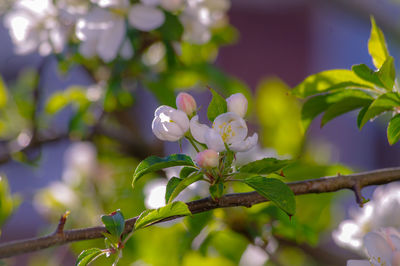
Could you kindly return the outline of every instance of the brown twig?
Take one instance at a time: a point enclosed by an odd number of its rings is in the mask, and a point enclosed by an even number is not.
[[[389,168],[349,175],[342,175],[334,177],[328,177],[288,183],[295,195],[315,193],[324,193],[337,191],[343,189],[348,189],[352,190],[357,183],[360,189],[367,186],[384,184],[395,181],[400,180],[400,168]],[[104,238],[103,234],[106,230],[105,227],[92,227],[80,229],[70,230],[63,231],[63,234],[52,234],[47,236],[21,240],[5,243],[0,245],[0,258],[4,258],[44,249],[53,246],[65,244],[71,242],[99,238]],[[222,197],[216,202],[210,197],[186,203],[193,214],[209,211],[218,208],[222,208],[242,206],[249,207],[255,204],[268,201],[268,200],[256,192],[229,194]],[[137,217],[126,220],[124,234],[131,232],[136,221]],[[171,217],[164,220],[171,220],[179,217]]]

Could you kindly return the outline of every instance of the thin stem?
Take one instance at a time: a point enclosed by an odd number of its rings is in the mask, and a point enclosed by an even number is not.
[[[201,152],[200,151],[196,145],[195,144],[192,138],[187,136],[186,135],[186,139],[188,139],[188,140],[197,152]]]

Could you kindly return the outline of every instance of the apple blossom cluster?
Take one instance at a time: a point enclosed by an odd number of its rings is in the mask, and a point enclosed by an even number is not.
[[[202,44],[209,41],[211,37],[211,29],[226,23],[226,13],[230,5],[229,0],[143,0],[133,3],[128,0],[92,0],[88,1],[72,0],[16,0],[12,7],[4,16],[4,24],[9,30],[17,54],[26,54],[37,51],[43,56],[53,53],[61,53],[70,40],[79,42],[79,51],[84,57],[89,58],[96,56],[100,57],[104,62],[110,62],[119,55],[125,59],[130,59],[135,53],[131,42],[127,36],[128,29],[132,28],[142,32],[149,32],[162,26],[166,21],[166,13],[177,17],[184,28],[183,40],[198,44]]]
[[[200,123],[199,118],[195,111],[197,107],[196,102],[192,96],[186,93],[179,93],[176,99],[176,104],[179,109],[164,105],[157,108],[154,114],[154,119],[152,123],[152,130],[155,136],[161,140],[166,141],[178,141],[183,138],[187,138],[198,152],[195,161],[202,168],[208,169],[217,167],[219,163],[219,153],[224,151],[243,152],[248,151],[256,145],[258,140],[258,135],[255,133],[248,137],[248,129],[245,121],[243,118],[247,110],[247,100],[243,94],[239,93],[234,94],[226,99],[227,108],[228,112],[220,114],[212,121],[212,126]],[[204,151],[200,151],[199,147],[203,147]]]
[[[368,255],[368,260],[350,260],[347,262],[347,266],[400,266],[400,232],[393,228],[388,228],[383,228],[377,231],[370,232],[363,237],[363,243]]]
[[[335,242],[339,245],[356,251],[363,252],[363,239],[366,234],[372,231],[382,228],[391,227],[400,229],[400,183],[393,183],[385,186],[379,187],[376,189],[371,200],[365,204],[365,205],[362,209],[358,209],[350,212],[350,216],[352,219],[345,220],[341,222],[338,229],[334,231],[332,235]]]

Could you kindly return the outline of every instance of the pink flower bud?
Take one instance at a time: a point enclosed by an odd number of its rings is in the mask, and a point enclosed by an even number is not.
[[[226,99],[228,112],[232,112],[237,114],[238,115],[243,118],[245,115],[247,111],[248,102],[245,96],[241,93],[237,93],[232,95]]]
[[[182,93],[179,93],[176,99],[176,104],[178,109],[181,110],[190,116],[195,112],[197,107],[195,99],[189,94],[184,92],[180,92]]]
[[[203,151],[198,153],[195,160],[198,165],[202,168],[207,168],[205,169],[213,168],[217,167],[219,162],[219,156],[217,152],[213,150],[209,149]]]

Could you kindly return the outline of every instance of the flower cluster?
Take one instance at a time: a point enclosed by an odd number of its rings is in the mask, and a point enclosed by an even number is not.
[[[363,243],[367,251],[369,260],[350,260],[347,262],[347,266],[383,266],[381,265],[390,266],[400,266],[400,232],[393,228],[383,228],[378,231],[370,232],[363,237]]]
[[[396,183],[394,183],[377,188],[374,193],[372,198],[362,209],[358,209],[350,213],[351,219],[343,221],[339,226],[339,228],[333,232],[333,238],[338,245],[361,252],[363,250],[362,243],[364,236],[368,233],[372,231],[387,227],[392,227],[400,229],[400,213],[397,211],[400,210],[400,184]]]
[[[5,25],[9,30],[18,54],[26,54],[37,50],[42,55],[47,55],[52,52],[61,53],[69,40],[79,41],[79,51],[86,59],[97,55],[105,62],[110,62],[118,55],[125,59],[131,58],[134,53],[133,47],[127,35],[129,27],[142,32],[149,32],[162,26],[166,21],[166,13],[176,16],[184,28],[183,39],[190,42],[201,44],[208,42],[211,36],[210,30],[215,27],[226,23],[226,13],[230,5],[229,0],[142,0],[132,5],[129,0],[92,0],[88,1],[70,0],[16,0],[10,11],[5,16]]]
[[[197,164],[202,168],[214,168],[218,166],[219,158],[218,153],[224,152],[228,150],[234,152],[241,152],[248,151],[256,145],[258,140],[257,132],[248,138],[248,129],[245,121],[243,118],[247,110],[247,100],[242,93],[235,94],[226,99],[227,108],[228,112],[218,115],[214,120],[211,127],[205,124],[201,124],[196,113],[197,104],[192,96],[186,93],[179,93],[176,99],[176,104],[178,109],[164,105],[157,108],[154,115],[154,119],[152,123],[152,130],[156,137],[164,141],[177,141],[185,137],[189,140],[198,152],[196,159]],[[198,146],[206,149],[200,152]]]

